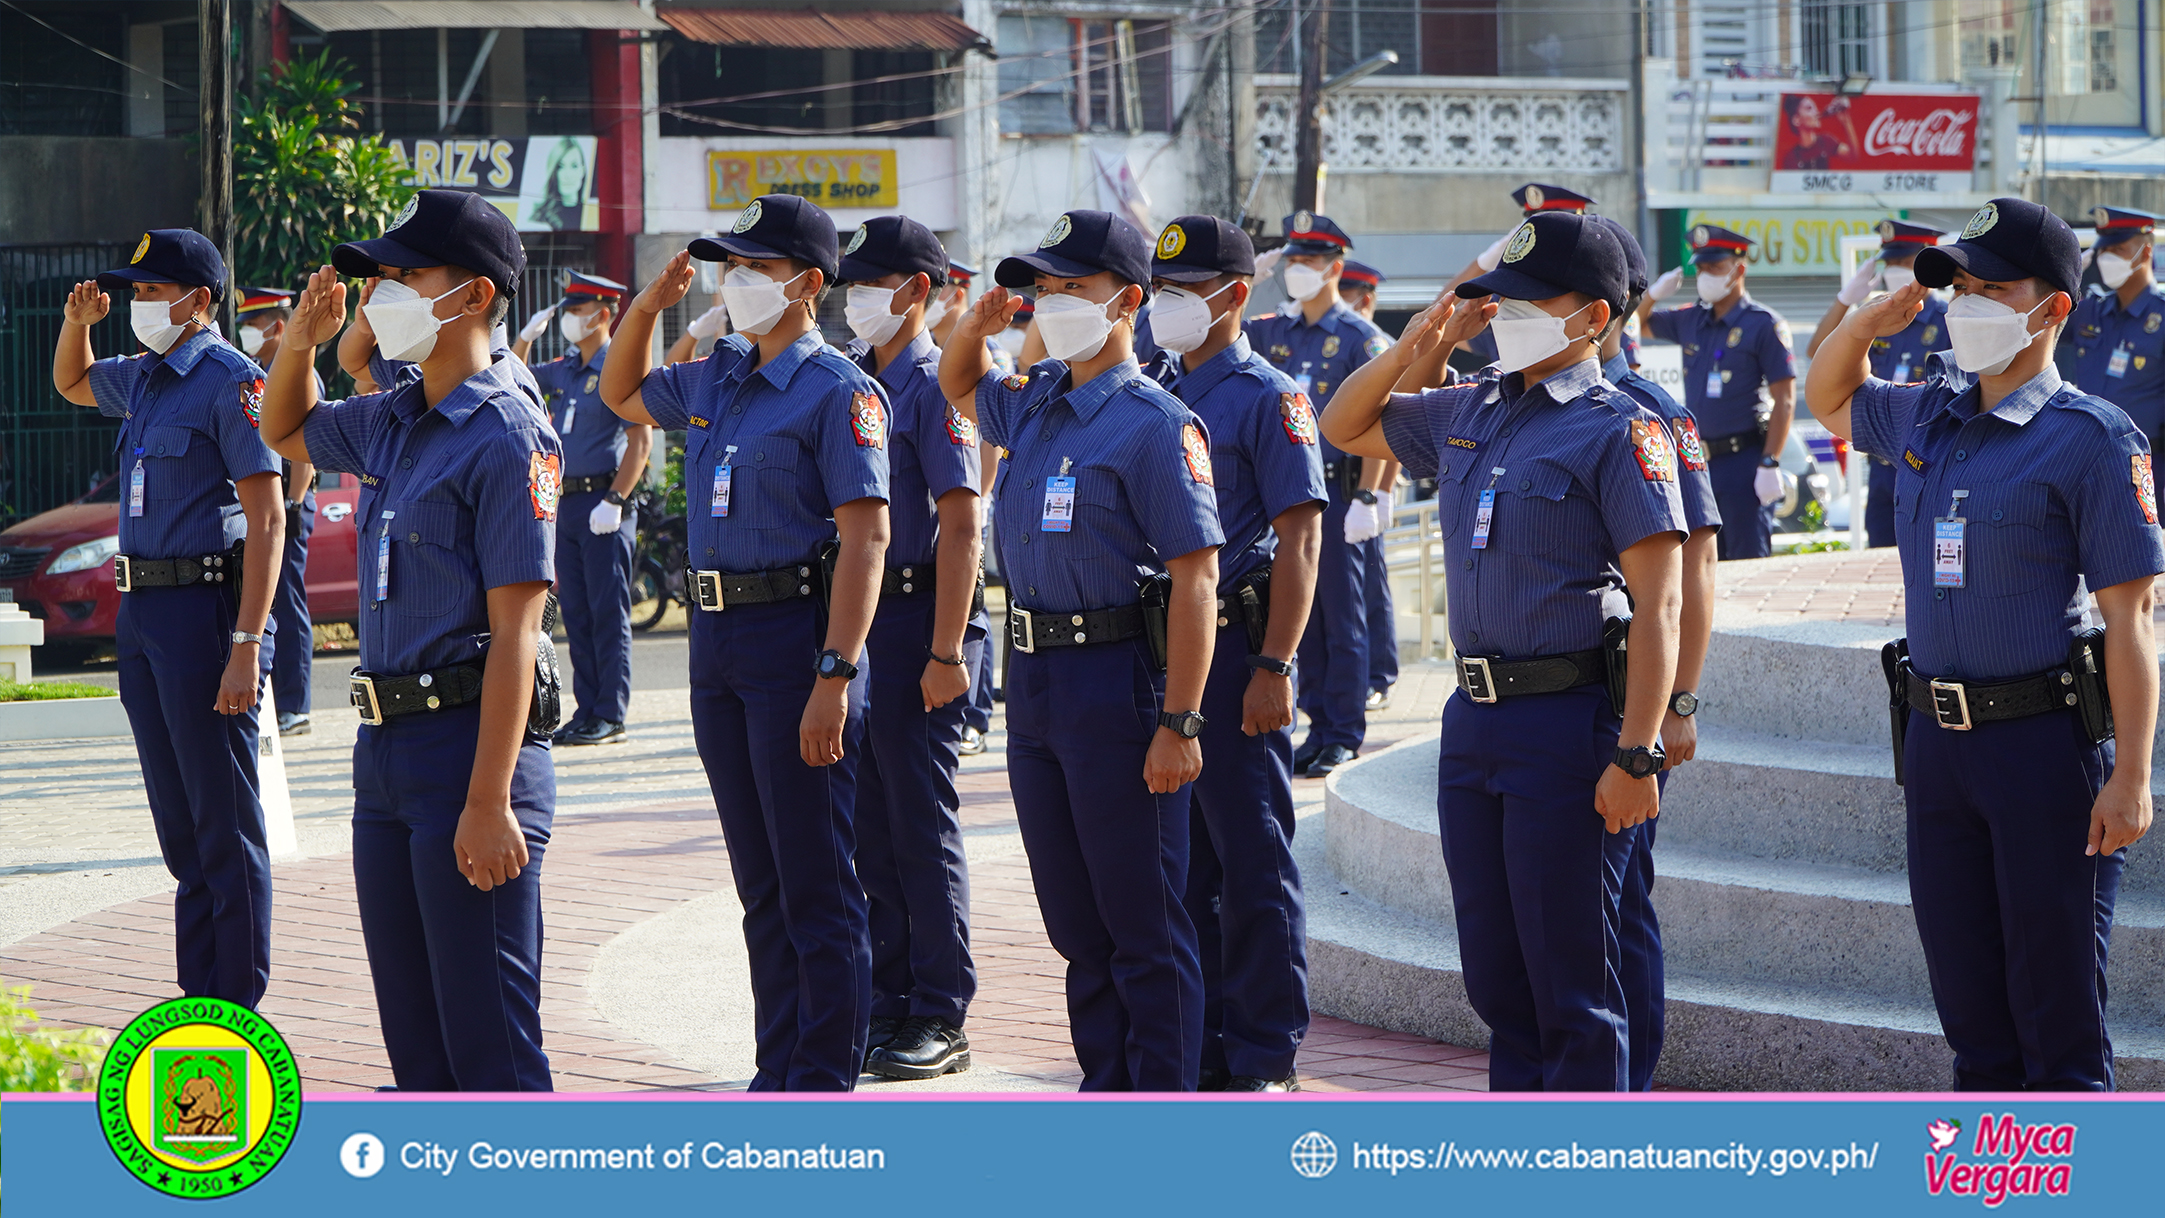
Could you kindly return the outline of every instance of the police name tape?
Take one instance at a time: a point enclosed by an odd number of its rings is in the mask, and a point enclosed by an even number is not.
[[[1880,1145],[1825,1148],[1756,1148],[1733,1142],[1720,1147],[1659,1147],[1652,1143],[1635,1147],[1583,1147],[1575,1141],[1567,1147],[1515,1148],[1465,1147],[1448,1140],[1435,1147],[1404,1148],[1384,1143],[1352,1145],[1352,1165],[1355,1170],[1381,1170],[1394,1176],[1404,1170],[1528,1170],[1735,1171],[1749,1177],[1763,1171],[1778,1178],[1792,1171],[1823,1171],[1834,1177],[1845,1171],[1872,1170]]]
[[[812,1146],[780,1148],[687,1141],[680,1146],[657,1149],[651,1142],[639,1147],[498,1147],[487,1141],[475,1141],[462,1152],[433,1142],[409,1141],[400,1148],[398,1162],[408,1170],[430,1170],[447,1177],[463,1162],[478,1170],[543,1171],[650,1171],[686,1169],[696,1165],[713,1170],[884,1170],[887,1160],[883,1148]]]

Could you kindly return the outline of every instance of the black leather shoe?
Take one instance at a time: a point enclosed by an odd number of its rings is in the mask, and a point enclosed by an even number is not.
[[[624,723],[607,721],[596,718],[587,720],[583,723],[564,740],[565,744],[577,746],[624,743],[629,740]]]
[[[897,1030],[905,1020],[901,1017],[883,1016],[874,1016],[870,1018],[867,1045],[867,1055],[884,1046],[892,1040]]]
[[[1297,747],[1292,758],[1292,770],[1295,775],[1302,774],[1321,752],[1325,746],[1311,739]]]
[[[1199,1074],[1197,1092],[1217,1092],[1224,1091],[1232,1077],[1227,1069],[1216,1067],[1202,1067]]]
[[[958,750],[961,756],[974,756],[983,754],[986,750],[983,734],[973,727],[965,727]]]
[[[1223,1089],[1227,1092],[1281,1093],[1294,1092],[1300,1090],[1297,1075],[1280,1080],[1269,1080],[1253,1076],[1234,1076],[1228,1081]]]
[[[280,737],[289,737],[307,735],[312,733],[311,717],[306,713],[279,712],[278,717],[278,729]]]
[[[870,1054],[866,1067],[869,1073],[893,1079],[931,1079],[947,1074],[967,1071],[971,1064],[970,1045],[961,1029],[938,1016],[913,1016],[901,1024],[890,1041]]]
[[[568,744],[572,736],[586,726],[587,720],[580,718],[566,723],[558,728],[552,735],[552,743],[558,745]]]
[[[1329,745],[1322,749],[1302,772],[1305,777],[1322,779],[1358,756],[1356,752],[1341,745]]]

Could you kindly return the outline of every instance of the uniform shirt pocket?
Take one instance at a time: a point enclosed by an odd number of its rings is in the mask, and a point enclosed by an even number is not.
[[[444,615],[472,595],[480,580],[476,567],[458,556],[458,538],[471,532],[470,519],[458,504],[415,500],[399,506],[391,520],[382,522],[392,533],[391,601],[394,611],[410,617],[436,617]]]
[[[1589,502],[1571,497],[1574,480],[1568,468],[1542,460],[1510,471],[1497,480],[1498,502],[1492,529],[1492,546],[1532,554],[1551,554],[1575,535],[1588,536],[1595,522],[1588,518]]]
[[[1439,535],[1447,540],[1456,535],[1462,517],[1470,519],[1475,509],[1474,500],[1477,494],[1466,486],[1469,474],[1476,462],[1472,454],[1446,447],[1444,460],[1438,466],[1436,501],[1436,511]]]
[[[801,492],[799,469],[804,449],[798,440],[784,435],[767,435],[737,441],[737,451],[732,457],[731,516],[735,519],[741,511],[743,526],[754,529],[778,529],[799,518]]]
[[[198,468],[204,454],[213,450],[207,442],[199,442],[193,430],[185,426],[168,425],[146,428],[140,447],[145,470],[145,499],[154,501],[183,499],[199,488],[198,484],[204,475]],[[191,447],[195,450],[195,457],[190,456]]]
[[[2010,483],[1979,488],[1970,494],[1962,513],[1967,521],[1965,588],[1978,597],[2003,597],[2025,594],[2043,585],[2055,572],[2066,570],[2075,558],[2071,550],[2059,551],[2049,543],[2050,492],[2042,483]]]

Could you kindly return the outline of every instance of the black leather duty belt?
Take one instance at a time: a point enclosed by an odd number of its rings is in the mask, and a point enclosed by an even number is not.
[[[566,495],[608,490],[612,486],[615,474],[569,477],[562,478],[561,493]]]
[[[913,565],[901,568],[888,568],[883,570],[880,591],[881,596],[913,595],[922,592],[933,592],[936,587],[936,572],[928,571],[920,576]]]
[[[1703,439],[1701,442],[1709,459],[1734,455],[1748,451],[1763,452],[1767,432],[1763,429]]]
[[[1907,672],[1908,705],[1928,715],[1943,729],[1969,731],[1978,723],[2023,718],[2079,705],[2074,675],[2065,669],[2007,682],[1980,684],[1926,678],[1912,671]]]
[[[1008,616],[1008,630],[1015,651],[1033,654],[1043,648],[1077,646],[1125,641],[1145,635],[1144,610],[1139,604],[1073,613],[1052,613],[1011,606]]]
[[[1457,657],[1459,687],[1476,703],[1495,703],[1499,698],[1560,692],[1582,686],[1606,683],[1605,652],[1598,648],[1560,655],[1519,660],[1462,656]]]
[[[693,594],[694,604],[703,611],[720,612],[733,605],[771,603],[813,597],[822,582],[813,564],[802,565],[760,572],[736,573],[687,569],[687,587]]]
[[[481,695],[483,668],[473,665],[456,665],[424,673],[402,676],[388,676],[366,673],[356,667],[349,676],[350,698],[365,725],[381,725],[387,718],[439,710],[475,701]]]
[[[124,593],[149,588],[186,586],[198,583],[219,584],[227,583],[238,584],[241,578],[241,550],[237,545],[232,551],[195,558],[145,559],[118,553],[114,559],[116,589]]]

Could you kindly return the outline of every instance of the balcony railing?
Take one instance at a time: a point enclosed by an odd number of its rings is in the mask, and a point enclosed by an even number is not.
[[[1323,155],[1332,173],[1428,173],[1567,170],[1591,174],[1624,170],[1628,81],[1396,76],[1371,78],[1330,96],[1323,123]],[[1266,171],[1288,172],[1293,168],[1298,81],[1288,75],[1257,75],[1257,154]]]

